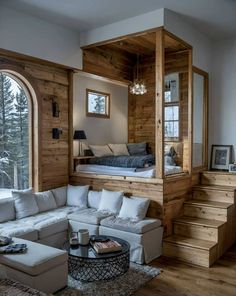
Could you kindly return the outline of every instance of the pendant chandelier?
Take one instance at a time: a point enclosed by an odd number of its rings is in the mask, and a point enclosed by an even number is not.
[[[146,93],[147,91],[145,84],[142,80],[139,80],[139,57],[137,54],[137,61],[136,66],[137,64],[136,75],[136,80],[135,78],[133,82],[130,86],[130,93],[134,95],[142,95]]]

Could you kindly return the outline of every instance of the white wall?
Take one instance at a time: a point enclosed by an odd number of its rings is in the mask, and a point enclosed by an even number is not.
[[[0,8],[0,48],[15,51],[24,54],[40,58],[61,64],[72,67],[81,68],[82,62],[82,58],[79,41],[79,33],[54,24],[53,24],[41,19],[30,16],[14,10],[3,7]]]
[[[194,66],[198,67],[203,70],[207,72],[211,72],[211,63],[212,43],[210,39],[206,36],[198,31],[195,27],[188,23],[178,14],[165,8],[164,17],[164,25],[165,29],[171,32],[181,38],[188,43],[193,46],[193,62]]]
[[[144,31],[149,29],[158,27],[163,26],[164,22],[164,9],[159,9],[154,11],[124,20],[104,26],[85,32],[81,33],[80,38],[80,42],[82,46],[90,44],[115,38],[121,36],[138,32]]]
[[[122,86],[107,82],[87,77],[81,74],[74,74],[74,95],[73,118],[73,125],[74,129],[84,130],[86,134],[88,144],[98,144],[100,145],[110,143],[126,143],[128,138],[127,129],[128,131],[128,91],[127,86]],[[110,118],[108,119],[92,117],[86,117],[86,88],[108,93],[111,95],[110,100],[111,104],[110,109]]]
[[[215,144],[234,145],[234,150],[236,146],[236,39],[231,39],[229,40],[223,40],[214,44],[214,50],[212,53],[212,76],[210,88],[211,92],[209,122],[209,144]]]

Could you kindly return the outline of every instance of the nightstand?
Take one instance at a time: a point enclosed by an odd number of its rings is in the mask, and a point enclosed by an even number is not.
[[[96,157],[94,156],[76,156],[78,157],[73,157],[74,165],[74,171],[76,171],[76,166],[79,164],[87,164],[89,160],[90,159]]]

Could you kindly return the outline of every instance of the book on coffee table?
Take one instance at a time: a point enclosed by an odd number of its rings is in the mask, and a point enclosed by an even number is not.
[[[122,247],[117,241],[113,240],[108,240],[104,242],[94,241],[92,241],[90,242],[95,251],[99,254],[102,254],[112,252],[121,251],[122,249]]]

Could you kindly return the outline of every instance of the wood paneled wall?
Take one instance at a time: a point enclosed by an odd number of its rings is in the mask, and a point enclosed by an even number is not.
[[[70,183],[73,185],[90,185],[90,188],[94,190],[100,190],[105,189],[115,191],[123,191],[126,196],[134,196],[147,197],[151,200],[149,208],[147,215],[150,217],[162,219],[163,217],[163,184],[160,182],[151,179],[147,180],[142,180],[140,177],[139,180],[131,181],[132,178],[127,178],[115,176],[91,176],[88,174],[80,174],[80,177],[75,174],[70,178]]]
[[[155,153],[155,90],[155,56],[151,57],[145,57],[141,58],[140,63],[140,73],[139,77],[145,82],[147,89],[147,93],[143,95],[133,95],[129,93],[128,100],[128,142],[147,142],[151,153]]]
[[[69,180],[69,104],[69,83],[68,74],[69,70],[60,68],[55,66],[49,66],[26,60],[3,56],[0,55],[0,68],[4,67],[6,69],[13,69],[17,72],[18,71],[26,78],[33,87],[36,95],[39,108],[38,109],[40,119],[38,123],[39,140],[38,145],[40,148],[38,152],[38,147],[34,147],[34,153],[38,153],[39,164],[37,169],[39,173],[38,184],[34,184],[36,189],[41,191],[46,190],[67,184]],[[60,113],[59,117],[53,117],[52,114],[52,95],[59,105]],[[62,128],[62,133],[59,139],[52,139],[52,128]],[[38,137],[34,133],[33,137]]]
[[[107,46],[101,46],[93,48],[83,50],[83,70],[90,73],[103,76],[109,78],[127,82],[131,81],[133,78],[133,67],[134,63],[133,59],[133,55],[126,53],[118,49],[114,49]]]

